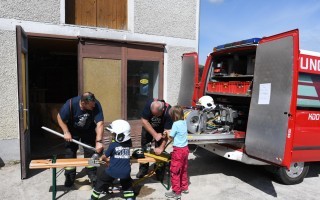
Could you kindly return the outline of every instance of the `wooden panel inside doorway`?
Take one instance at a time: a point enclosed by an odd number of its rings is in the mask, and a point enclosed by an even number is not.
[[[105,59],[87,58],[83,58],[83,88],[84,92],[89,91],[94,93],[96,97],[100,102],[103,109],[104,117],[104,121],[109,122],[121,118],[121,83],[121,60]]]

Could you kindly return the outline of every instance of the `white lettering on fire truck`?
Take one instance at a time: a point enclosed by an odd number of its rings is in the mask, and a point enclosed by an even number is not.
[[[315,120],[320,120],[320,114],[311,114],[310,112],[308,119],[308,120],[317,121]]]
[[[316,72],[320,72],[320,59],[316,59],[304,57],[301,57],[300,60],[300,68],[303,70],[307,70]]]

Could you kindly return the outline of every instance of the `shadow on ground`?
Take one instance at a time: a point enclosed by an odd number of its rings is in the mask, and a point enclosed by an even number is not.
[[[189,160],[189,177],[210,174],[216,174],[221,173],[227,176],[235,177],[248,184],[264,192],[265,193],[274,197],[277,197],[277,192],[276,192],[272,182],[272,174],[266,170],[264,166],[247,165],[236,161],[232,161],[216,155],[204,149],[200,148],[194,149],[190,148],[191,151],[194,151],[195,159]]]
[[[306,177],[307,178],[319,177],[320,171],[320,162],[314,162],[310,164],[309,171]]]
[[[258,189],[268,195],[275,197],[277,197],[277,193],[273,184],[275,180],[275,177],[270,168],[275,168],[271,166],[261,166],[249,165],[245,164],[235,161],[229,160],[211,153],[204,149],[191,146],[190,148],[190,152],[194,151],[195,159],[189,161],[189,176],[196,176],[200,175],[221,173],[227,176],[231,176],[235,177],[248,184]],[[320,163],[319,162],[315,163],[311,163],[308,174],[305,178],[318,177],[320,172]]]
[[[2,160],[0,156],[0,168],[5,166],[5,164],[3,160]]]
[[[200,148],[196,148],[196,146],[190,145],[190,152],[192,152],[195,157],[194,159],[189,159],[189,167],[188,172],[190,177],[211,174],[223,174],[227,176],[231,176],[240,179],[240,180],[273,197],[277,197],[278,196],[274,186],[275,178],[272,172],[273,168],[264,166],[247,165],[239,162],[226,159],[222,157],[216,155],[204,149]],[[319,177],[320,169],[320,163],[319,162],[315,163],[310,164],[309,172],[305,178]],[[139,184],[140,186],[147,183],[160,183],[153,177],[146,180]],[[141,197],[140,194],[139,192],[139,197]],[[192,183],[190,181],[190,186]]]
[[[80,190],[74,186],[67,188],[63,185],[57,185],[56,187],[56,191],[59,192],[64,192],[56,197],[56,199],[60,199],[61,198],[71,191],[76,190]],[[84,168],[79,172],[77,173],[76,178],[76,179],[80,179],[85,177],[86,175],[85,168]],[[64,178],[64,170],[62,169],[58,171],[57,172],[57,177],[59,176],[63,176]],[[87,179],[82,185],[90,185],[90,183]],[[53,192],[53,188],[52,185],[49,189],[49,192]]]

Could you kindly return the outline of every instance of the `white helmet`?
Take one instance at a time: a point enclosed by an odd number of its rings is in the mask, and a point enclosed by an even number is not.
[[[199,104],[205,108],[207,109],[210,108],[214,109],[216,107],[214,103],[213,98],[210,96],[203,96],[199,99],[198,104]]]
[[[130,132],[131,128],[129,123],[127,121],[123,120],[119,119],[121,120],[116,120],[111,123],[107,128],[111,133],[115,133],[116,134],[115,139],[117,142],[121,143],[129,140],[130,138]]]

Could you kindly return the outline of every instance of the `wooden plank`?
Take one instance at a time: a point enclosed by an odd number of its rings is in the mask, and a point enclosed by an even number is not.
[[[110,0],[111,3],[112,1],[111,9],[112,7],[111,19],[110,17],[111,23],[111,27],[109,28],[116,29],[117,29],[117,1],[119,0]]]
[[[158,156],[158,155],[153,154],[149,153],[144,153],[145,156],[149,158],[153,158],[158,161],[169,162],[170,161],[168,157],[169,156],[163,155],[163,154]]]
[[[97,26],[100,27],[108,27],[107,22],[108,12],[106,11],[110,11],[108,9],[108,0],[97,0]]]
[[[88,158],[77,158],[73,159],[58,159],[57,158],[56,163],[52,163],[52,161],[51,159],[47,160],[32,160],[29,166],[31,170],[32,169],[51,168],[61,168],[65,167],[82,166],[88,166]]]
[[[117,0],[116,5],[116,10],[115,8],[116,14],[116,27],[117,29],[121,29],[123,30],[127,29],[127,0]]]
[[[127,0],[67,0],[66,3],[66,23],[71,24],[90,26],[105,27],[113,29],[118,29],[127,30]]]
[[[58,159],[57,158],[56,163],[52,163],[52,161],[51,159],[43,160],[32,160],[30,163],[29,168],[32,169],[41,169],[58,168],[71,167],[88,166],[89,158],[74,158],[72,159]],[[130,162],[133,163],[142,163],[155,162],[158,160],[150,157],[145,157],[147,158],[137,159],[131,159]]]
[[[127,1],[128,2],[127,0],[123,0],[123,8],[122,6],[123,10],[123,15],[122,28],[123,30],[127,30],[128,16],[128,5]]]
[[[82,1],[84,0],[75,0],[75,24],[78,25],[82,25]]]
[[[120,21],[122,17],[121,14],[121,4],[122,0],[117,0],[115,3],[114,1],[115,5],[114,12],[115,16],[115,18],[114,16],[115,21],[113,25],[116,26],[113,28],[117,29],[121,29],[118,27],[120,27],[120,23],[119,19]]]
[[[82,0],[81,3],[81,25],[90,26],[97,26],[96,18],[97,14],[96,10],[97,8],[96,0]]]
[[[154,162],[158,161],[156,159],[149,157],[144,157],[146,158],[137,159],[133,159],[133,158],[129,161],[132,163],[143,163]]]
[[[112,6],[113,4],[113,0],[106,0],[106,5],[105,9],[106,15],[106,27],[109,28],[113,28],[112,25],[112,15],[114,11]]]

